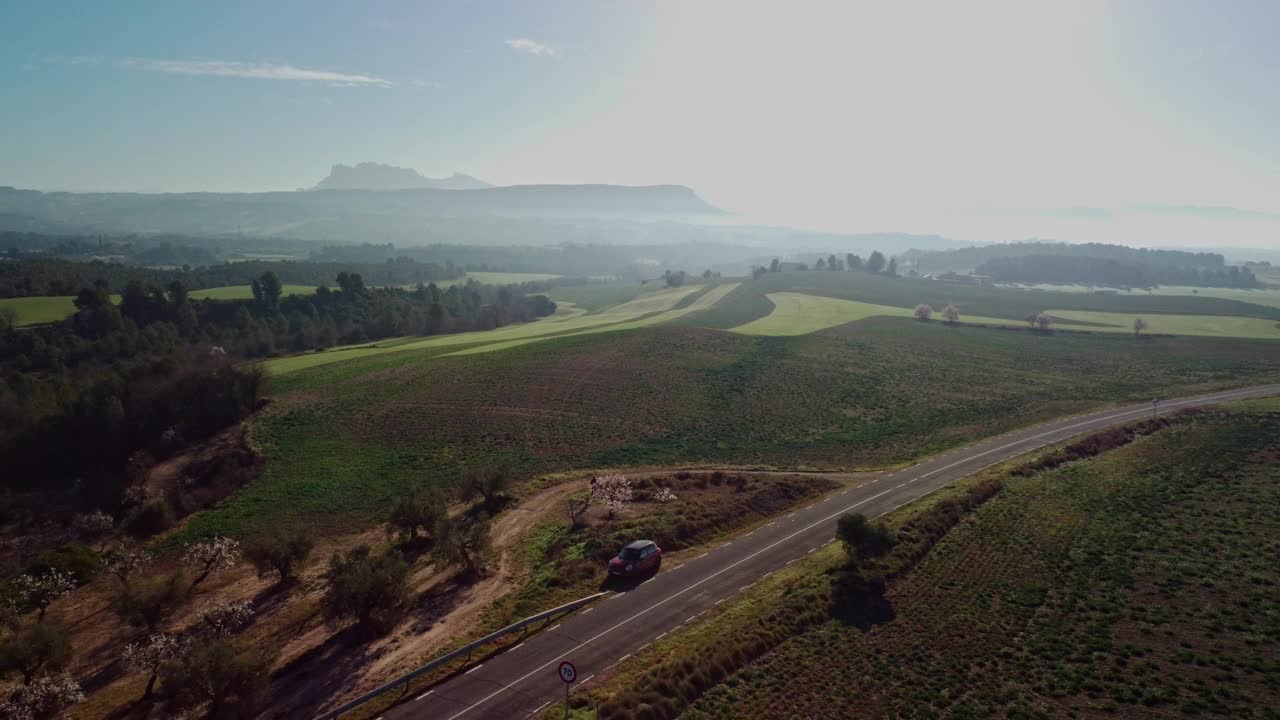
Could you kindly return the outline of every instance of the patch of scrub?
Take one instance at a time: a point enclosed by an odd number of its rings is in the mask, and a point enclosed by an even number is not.
[[[465,279],[473,279],[482,284],[501,285],[544,281],[558,278],[562,276],[556,274],[538,273],[498,272],[468,272]]]
[[[767,316],[733,328],[733,332],[752,335],[791,336],[808,334],[828,328],[871,317],[883,316],[896,317],[913,317],[913,309],[904,308],[798,293],[770,293],[766,296],[775,307]],[[971,317],[964,315],[961,307],[960,322],[1006,325],[1013,324],[1012,320],[986,317]],[[941,308],[934,308],[934,320],[941,320]]]

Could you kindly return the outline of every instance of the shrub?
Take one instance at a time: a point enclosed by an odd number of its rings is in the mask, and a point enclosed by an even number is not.
[[[143,504],[134,509],[127,517],[124,524],[129,533],[137,537],[144,538],[163,532],[174,526],[175,518],[172,508],[165,502],[157,499]]]
[[[38,622],[23,628],[0,644],[0,673],[16,672],[21,675],[24,684],[30,684],[37,675],[47,671],[59,671],[67,665],[71,658],[72,652],[69,635],[65,629],[59,626]]]
[[[178,609],[184,605],[191,592],[183,572],[179,571],[168,575],[152,578],[142,582],[125,585],[110,598],[110,605],[120,618],[129,624],[154,632]]]
[[[162,692],[169,700],[172,708],[179,710],[208,704],[208,718],[230,718],[247,720],[256,716],[269,698],[269,677],[274,655],[257,648],[241,651],[225,639],[197,643],[187,652],[166,664],[161,670]]]
[[[855,566],[885,554],[894,546],[895,538],[892,531],[882,523],[872,523],[862,514],[846,513],[838,519],[837,538],[841,540],[848,556],[850,566]]]
[[[328,586],[321,603],[327,617],[331,619],[353,618],[364,628],[378,632],[388,632],[401,617],[408,600],[409,567],[397,551],[373,557],[368,546],[363,545],[342,554],[335,553],[331,558],[326,576]]]
[[[35,575],[43,575],[53,571],[70,576],[78,586],[91,580],[101,565],[101,557],[87,546],[77,543],[68,543],[42,555],[28,568],[28,572]]]
[[[503,463],[487,467],[469,470],[465,472],[459,477],[458,488],[460,497],[465,501],[469,501],[478,496],[482,498],[485,506],[489,508],[496,508],[514,478],[508,464]]]
[[[261,536],[247,543],[244,549],[244,554],[255,567],[260,578],[273,574],[277,575],[279,584],[284,584],[291,580],[296,569],[304,564],[315,543],[307,532],[296,528],[280,528],[264,536]]]

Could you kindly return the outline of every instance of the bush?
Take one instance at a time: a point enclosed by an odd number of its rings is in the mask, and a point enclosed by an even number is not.
[[[366,544],[342,554],[335,553],[331,558],[326,576],[328,586],[321,602],[325,614],[329,619],[353,618],[367,630],[382,633],[389,631],[401,617],[408,601],[408,587],[409,567],[397,551],[374,557]]]
[[[55,570],[72,577],[78,586],[92,579],[101,566],[101,557],[87,546],[77,543],[67,543],[38,557],[27,570],[28,574],[43,575]]]
[[[491,549],[490,527],[486,520],[478,520],[465,524],[444,516],[437,524],[435,532],[436,541],[435,555],[443,564],[461,566],[464,575],[471,576],[482,574]]]
[[[276,573],[279,584],[285,584],[292,578],[296,569],[304,564],[313,547],[314,543],[309,534],[302,530],[292,528],[288,529],[278,529],[267,535],[258,537],[246,544],[244,554],[255,567],[260,578]]]
[[[178,571],[171,574],[125,585],[118,589],[110,599],[110,605],[120,618],[130,625],[154,632],[178,609],[184,605],[189,596],[190,588],[183,573]]]
[[[173,527],[175,520],[174,510],[164,500],[153,500],[138,507],[126,517],[124,525],[128,532],[136,537],[145,538],[165,531]]]
[[[162,682],[162,694],[170,700],[170,707],[179,710],[208,704],[207,717],[218,719],[249,719],[255,717],[269,699],[271,667],[274,661],[274,655],[259,648],[242,651],[226,640],[214,640],[196,644],[186,653],[164,666],[161,672]]]

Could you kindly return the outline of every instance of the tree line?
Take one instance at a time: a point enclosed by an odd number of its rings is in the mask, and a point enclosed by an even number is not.
[[[451,263],[419,262],[406,258],[398,262],[360,263],[336,262],[246,261],[177,269],[161,269],[101,261],[79,262],[62,259],[20,260],[0,263],[0,297],[57,296],[73,295],[84,288],[104,284],[109,287],[122,288],[132,283],[165,288],[178,281],[188,290],[192,290],[248,284],[265,273],[273,273],[282,283],[315,286],[332,283],[337,272],[358,272],[367,283],[378,285],[408,285],[461,278],[466,272]]]
[[[975,274],[989,276],[997,283],[1073,283],[1123,288],[1144,288],[1163,284],[1214,287],[1253,288],[1262,286],[1251,270],[1237,266],[1204,266],[1140,265],[1103,257],[1081,256],[1029,255],[993,258],[976,267]]]
[[[1222,269],[1226,267],[1225,256],[1217,253],[1148,249],[1101,243],[1079,243],[1031,241],[1017,243],[997,244],[928,252],[910,251],[918,271],[925,272],[972,269],[997,258],[1032,256],[1050,256],[1058,258],[1081,257],[1110,260],[1147,269],[1168,268]]]
[[[857,254],[847,252],[843,258],[831,253],[827,258],[819,257],[814,266],[814,270],[835,272],[854,271],[898,277],[897,258],[889,258],[879,251],[873,251],[865,260]],[[753,277],[758,278],[768,273],[775,273],[786,270],[809,271],[809,266],[804,263],[785,263],[778,258],[774,258],[768,267],[761,266],[753,269]]]

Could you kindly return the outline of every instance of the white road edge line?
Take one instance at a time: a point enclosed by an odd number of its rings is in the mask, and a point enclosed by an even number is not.
[[[432,689],[416,697],[415,702],[421,700],[435,692],[436,690]]]
[[[468,675],[477,670],[478,670],[483,667],[483,664],[479,664],[464,672],[466,673],[463,674]]]
[[[575,650],[588,645],[659,607],[685,594],[720,575],[794,538],[847,512],[870,502],[892,491],[887,490],[862,500],[846,508],[814,522],[772,543],[651,605],[571,648]],[[951,468],[1004,449],[1086,425],[1103,422],[1107,423],[1128,416],[1150,412],[1145,407],[1109,415],[1104,414],[1066,426],[1052,429],[981,452],[925,474],[917,479],[922,479]],[[559,660],[551,660],[537,667],[447,718],[447,720],[455,720],[518,684],[556,664]],[[1213,394],[1167,403],[1164,408],[1187,404],[1215,402],[1232,397],[1260,392],[1263,388]],[[1270,391],[1280,386],[1262,386]]]

